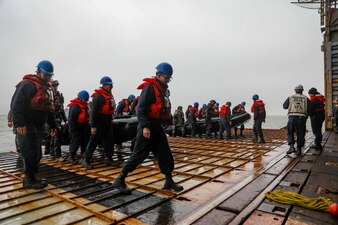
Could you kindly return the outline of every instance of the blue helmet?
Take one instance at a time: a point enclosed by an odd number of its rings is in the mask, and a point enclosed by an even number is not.
[[[244,107],[246,104],[246,102],[244,101],[241,103]]]
[[[135,95],[131,94],[128,96],[128,100],[129,99],[133,100],[135,97]]]
[[[78,93],[78,98],[80,98],[82,100],[87,102],[89,99],[89,93],[85,90],[83,90]]]
[[[100,84],[104,85],[109,84],[113,84],[112,80],[109,76],[105,76],[101,78],[100,83]]]
[[[168,63],[165,62],[158,64],[156,68],[158,71],[166,75],[167,76],[169,77],[167,78],[171,78],[171,77],[173,73],[173,69],[171,65]]]
[[[208,105],[204,104],[203,103],[202,107],[206,107]]]
[[[194,105],[193,103],[194,107],[198,107],[199,105],[199,103],[198,102],[194,102]]]
[[[216,104],[217,108],[219,105],[219,103],[217,101]]]
[[[256,94],[254,94],[252,98],[254,100],[258,100],[259,98],[260,97]]]
[[[39,70],[46,74],[48,76],[52,76],[54,75],[53,71],[54,73],[54,68],[52,63],[51,62],[47,60],[42,60],[44,61],[39,62],[37,66],[36,66],[38,69]]]

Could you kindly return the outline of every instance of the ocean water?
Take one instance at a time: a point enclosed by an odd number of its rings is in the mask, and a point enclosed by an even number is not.
[[[15,150],[15,136],[12,131],[12,128],[7,127],[7,115],[0,115],[0,152],[16,151]],[[287,123],[287,116],[267,116],[266,121],[263,125],[263,129],[279,129],[285,127]],[[247,128],[252,128],[253,122],[252,120],[245,124],[246,129]],[[307,129],[310,130],[311,128],[308,119]]]

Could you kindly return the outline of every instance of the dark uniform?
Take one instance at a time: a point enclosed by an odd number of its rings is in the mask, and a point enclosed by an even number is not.
[[[288,154],[295,152],[298,156],[301,152],[301,148],[303,147],[305,142],[306,124],[309,108],[309,100],[306,96],[302,94],[303,89],[304,88],[300,85],[295,88],[296,94],[293,95],[287,98],[283,105],[283,109],[288,109],[288,122],[287,126],[288,130],[288,144],[290,148],[287,153]],[[297,151],[294,147],[295,142],[294,133],[296,133],[297,139]]]
[[[220,110],[219,115],[220,120],[219,123],[220,128],[219,131],[219,139],[223,139],[223,135],[225,129],[226,130],[227,136],[225,137],[230,138],[231,138],[231,120],[230,122],[231,114],[231,108],[230,110],[231,103],[229,102],[227,102],[226,105],[223,105]]]
[[[264,137],[262,129],[262,123],[265,122],[266,114],[265,105],[262,100],[258,99],[258,95],[256,100],[253,98],[254,101],[251,108],[251,111],[254,115],[254,122],[253,127],[254,137],[253,141],[256,142],[261,143],[265,143]]]
[[[206,125],[206,138],[207,138],[211,137],[212,123],[212,122],[211,118],[215,115],[215,111],[214,107],[216,103],[214,100],[211,100],[208,104],[206,108],[205,127]]]
[[[190,109],[192,106],[193,105],[188,105],[188,106],[185,112],[185,116],[186,120],[189,120]]]
[[[86,150],[83,156],[82,164],[85,168],[90,169],[92,168],[90,161],[95,150],[100,140],[102,141],[103,146],[105,153],[106,160],[105,161],[106,164],[116,166],[117,164],[113,161],[112,157],[114,153],[113,126],[112,128],[112,116],[115,110],[115,101],[113,96],[111,92],[106,90],[102,87],[99,89],[95,90],[94,94],[92,94],[92,105],[90,119],[90,124],[92,128],[96,128],[96,134],[91,134]]]
[[[322,149],[322,125],[325,120],[325,100],[324,96],[319,93],[316,88],[312,88],[309,90],[310,98],[310,115],[312,131],[315,136],[315,144],[310,147],[315,149],[320,150]]]
[[[53,157],[62,161],[63,160],[61,151],[62,137],[62,131],[63,133],[62,127],[62,123],[67,123],[67,118],[65,114],[64,107],[64,99],[63,94],[56,90],[56,89],[58,85],[58,81],[56,84],[54,80],[53,84],[54,90],[54,97],[55,115],[55,119],[57,131],[56,135],[52,138],[49,134],[46,139],[46,149],[50,149],[50,155]],[[49,148],[47,147],[48,145],[49,143]]]
[[[234,115],[245,112],[245,104],[243,104],[246,102],[244,102],[240,104],[239,104],[232,109],[232,114]],[[243,123],[240,127],[240,132],[239,136],[242,137],[244,137],[243,132],[245,128],[244,124]],[[235,138],[236,136],[237,138],[237,135],[238,127],[234,127]]]
[[[172,179],[172,172],[174,168],[174,161],[168,142],[166,135],[162,127],[162,121],[171,119],[170,106],[170,101],[166,91],[168,87],[166,83],[162,82],[160,79],[164,79],[169,82],[172,72],[172,67],[166,63],[161,63],[156,68],[158,71],[156,77],[143,79],[144,82],[137,88],[142,90],[137,109],[138,127],[134,150],[129,158],[124,164],[120,174],[113,184],[114,187],[125,193],[129,193],[125,181],[127,174],[135,170],[137,166],[143,162],[148,156],[151,151],[157,159],[161,172],[165,175],[166,179],[164,186],[164,189],[172,189],[176,191],[180,191],[184,188],[176,184]]]
[[[18,139],[24,164],[23,171],[26,174],[23,183],[24,188],[28,188],[39,189],[47,186],[47,182],[36,177],[40,160],[42,156],[42,152],[41,147],[44,124],[47,120],[49,125],[55,132],[55,124],[53,112],[52,92],[49,85],[47,83],[47,75],[46,75],[40,71],[51,71],[48,73],[52,74],[53,70],[52,64],[48,61],[43,61],[38,64],[38,75],[26,75],[20,83],[16,86],[16,90],[12,98],[11,105],[11,110],[13,118],[13,122],[18,132]],[[20,132],[22,128],[26,129],[26,133],[22,135]]]
[[[173,136],[177,136],[174,134],[176,133],[176,129],[180,129],[181,131],[181,136],[184,137],[185,133],[185,124],[184,113],[182,109],[182,106],[179,106],[175,112],[174,111],[173,120],[174,125],[173,132]]]
[[[83,155],[86,149],[88,142],[90,134],[89,115],[89,104],[85,101],[84,101],[79,98],[74,98],[76,99],[71,100],[70,104],[68,104],[69,109],[68,122],[68,126],[70,139],[69,150],[70,154],[68,160],[70,163],[75,164],[76,162],[75,157],[76,159],[76,152],[80,146],[81,151],[81,155]]]

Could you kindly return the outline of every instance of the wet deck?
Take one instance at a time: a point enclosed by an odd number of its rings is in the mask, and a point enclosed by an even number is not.
[[[241,224],[262,224],[256,220],[262,218],[270,218],[273,224],[281,224],[288,219],[291,208],[280,207],[274,208],[268,212],[269,206],[264,197],[264,192],[289,184],[289,188],[300,191],[303,186],[299,184],[300,180],[306,181],[310,170],[307,166],[309,162],[313,164],[318,153],[313,153],[307,148],[305,154],[300,157],[285,157],[286,148],[285,141],[286,134],[284,130],[266,130],[267,144],[253,144],[250,137],[242,139],[222,140],[179,138],[169,138],[175,161],[174,180],[184,186],[184,191],[178,193],[162,190],[164,179],[152,155],[146,161],[127,177],[127,184],[134,189],[131,195],[121,195],[117,190],[112,188],[111,182],[116,178],[121,168],[113,168],[103,164],[103,159],[98,151],[94,156],[94,169],[86,170],[79,165],[72,165],[68,163],[62,163],[43,158],[41,164],[40,175],[47,178],[49,185],[45,190],[26,190],[22,188],[22,175],[21,171],[22,163],[15,153],[6,153],[0,154],[0,224],[162,224]],[[122,159],[126,159],[130,155],[129,151],[126,147],[121,154]],[[309,134],[306,144],[307,146],[313,141]],[[297,180],[292,183],[284,179],[289,177]],[[297,168],[304,160],[304,165]]]

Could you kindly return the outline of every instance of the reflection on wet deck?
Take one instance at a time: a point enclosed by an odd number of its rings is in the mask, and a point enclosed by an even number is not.
[[[114,168],[103,164],[103,159],[99,151],[94,154],[93,170],[85,170],[80,164],[74,165],[53,161],[43,157],[39,175],[48,178],[49,186],[44,190],[26,190],[22,188],[21,181],[22,174],[21,169],[22,164],[14,153],[8,153],[0,154],[0,224],[26,224],[30,223],[53,224],[108,224],[116,222],[122,224],[171,224],[178,223],[188,214],[206,205],[214,198],[226,192],[230,194],[253,179],[258,172],[267,169],[285,156],[285,130],[266,130],[267,144],[255,144],[251,142],[251,138],[225,140],[178,138],[168,138],[175,160],[174,180],[184,186],[184,191],[178,193],[162,190],[165,177],[161,174],[154,156],[150,156],[146,161],[127,177],[126,181],[129,186],[134,189],[132,195],[122,195],[116,190],[111,187],[111,183],[118,175],[121,168]],[[122,154],[123,159],[129,158],[130,153],[128,148],[124,148]]]

